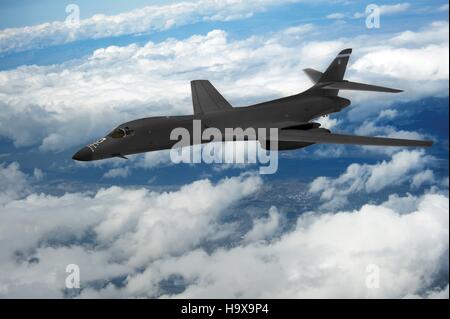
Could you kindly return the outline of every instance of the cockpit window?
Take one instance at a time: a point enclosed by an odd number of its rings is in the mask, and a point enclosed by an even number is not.
[[[115,129],[115,130],[111,132],[108,136],[114,138],[122,138],[126,136],[124,135],[126,135],[124,130],[122,129]]]
[[[109,137],[116,138],[123,138],[127,136],[131,135],[135,132],[128,127],[124,127],[126,128],[117,128],[109,134],[108,135]]]

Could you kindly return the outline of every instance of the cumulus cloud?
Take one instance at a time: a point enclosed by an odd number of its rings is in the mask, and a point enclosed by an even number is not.
[[[359,72],[363,72],[383,74],[396,78],[403,78],[413,77],[419,80],[435,81],[448,79],[448,58],[449,52],[448,45],[431,45],[418,49],[403,48],[382,50],[367,54],[352,65],[352,68]]]
[[[102,291],[87,289],[81,294],[87,297],[116,295],[127,296],[152,296],[155,292],[158,280],[176,274],[188,285],[183,292],[176,294],[165,293],[164,297],[199,298],[206,297],[219,298],[224,296],[238,298],[268,298],[272,297],[289,298],[397,298],[408,297],[412,291],[427,291],[422,297],[427,297],[431,291],[445,298],[445,290],[433,287],[433,280],[446,270],[446,263],[441,260],[448,254],[448,198],[441,195],[426,195],[418,200],[418,205],[412,213],[403,215],[381,205],[366,205],[355,211],[321,215],[307,214],[299,218],[294,229],[275,241],[253,243],[228,249],[219,249],[209,254],[200,249],[194,250],[180,256],[167,258],[154,263],[143,272],[129,277],[125,289],[118,289],[112,286]],[[379,288],[372,288],[367,284],[370,267],[376,266],[380,275]]]
[[[42,170],[38,168],[34,168],[33,173],[34,178],[36,181],[40,181],[44,178],[45,174]]]
[[[430,158],[429,156],[425,156],[423,151],[402,151],[393,155],[391,161],[384,161],[371,167],[371,171],[365,185],[366,191],[371,192],[376,192],[387,186],[396,184],[401,182],[402,178],[412,171],[421,169]]]
[[[405,92],[394,96],[364,92],[351,92],[353,104],[360,104],[350,112],[349,117],[353,119],[360,119],[365,116],[375,114],[386,106],[398,101],[413,101],[425,96],[447,96],[448,84],[448,35],[449,29],[447,21],[437,21],[426,27],[416,31],[404,31],[391,36],[384,41],[378,40],[378,44],[376,49],[372,47],[367,48],[361,45],[360,49],[363,54],[355,57],[349,67],[350,72],[356,71],[350,78],[366,83],[383,83],[388,86],[401,88]],[[384,80],[376,80],[383,74]],[[378,45],[383,42],[383,46]]]
[[[412,183],[412,187],[417,188],[425,184],[429,184],[434,182],[436,180],[434,174],[432,170],[427,169],[427,170],[420,172],[413,176]]]
[[[8,165],[4,163],[0,163],[0,205],[10,201],[24,195],[28,191],[29,178],[20,169],[18,162],[14,162]]]
[[[382,119],[386,119],[391,120],[397,117],[398,115],[398,111],[394,109],[386,109],[381,111],[378,117],[378,120]]]
[[[317,177],[310,185],[309,190],[311,193],[319,195],[321,200],[326,202],[322,204],[321,208],[327,210],[332,210],[343,206],[348,203],[348,196],[361,192],[374,193],[391,186],[398,185],[410,180],[416,174],[432,161],[433,157],[427,155],[422,151],[412,150],[414,151],[403,150],[392,155],[390,161],[384,161],[374,164],[353,164],[349,165],[344,173],[334,179],[326,177]],[[416,186],[423,177],[417,177],[413,185]]]
[[[259,219],[253,221],[253,225],[252,229],[245,234],[243,240],[248,243],[266,239],[270,239],[279,229],[281,221],[281,217],[276,207],[272,206],[269,211],[268,217]]]
[[[332,13],[326,16],[327,19],[338,20],[344,19],[346,16],[345,14],[341,13]]]
[[[407,214],[413,212],[416,208],[420,199],[420,198],[416,197],[409,193],[408,193],[404,196],[400,196],[397,194],[390,194],[387,201],[384,202],[382,206],[387,207],[399,213],[400,214]]]
[[[127,189],[119,187],[112,187],[100,190],[94,194],[82,193],[68,193],[59,197],[42,194],[31,194],[20,199],[8,195],[9,199],[0,209],[0,214],[3,222],[0,228],[0,266],[2,270],[0,280],[7,296],[32,296],[33,289],[38,289],[42,293],[41,297],[61,296],[64,286],[65,266],[70,263],[77,263],[81,268],[85,282],[104,280],[133,273],[150,262],[169,256],[176,256],[197,247],[204,240],[226,236],[218,222],[220,214],[236,201],[257,191],[262,183],[259,177],[249,174],[238,177],[228,178],[214,184],[207,180],[200,180],[172,192],[164,193],[151,192],[146,189]]]
[[[330,129],[337,127],[340,123],[339,119],[331,118],[328,116],[324,117],[322,117],[313,121],[321,124],[321,127],[325,128]]]
[[[426,298],[431,299],[449,299],[449,286],[448,284],[445,288],[441,289],[434,289],[427,291],[426,296]]]
[[[16,28],[11,28],[0,30],[0,54],[15,52],[45,47],[88,39],[95,39],[132,34],[162,31],[177,27],[202,21],[228,21],[248,18],[257,12],[263,11],[268,7],[293,1],[279,0],[260,0],[240,1],[230,0],[220,1],[201,0],[197,1],[186,1],[164,5],[152,5],[111,16],[97,14],[89,18],[80,20],[78,24],[71,21],[73,20],[49,22],[38,25]]]
[[[31,194],[17,198],[11,197],[0,209],[1,222],[0,227],[0,294],[4,297],[169,297],[197,298],[201,297],[232,298],[409,298],[414,297],[435,298],[448,296],[448,195],[436,193],[419,196],[391,197],[386,203],[364,205],[354,210],[323,214],[308,212],[297,217],[293,227],[286,232],[279,234],[281,215],[276,207],[255,218],[251,227],[244,230],[243,238],[232,245],[220,245],[206,251],[202,243],[218,242],[238,230],[223,220],[228,208],[261,188],[262,180],[254,175],[245,174],[212,183],[208,180],[200,180],[168,193],[152,192],[144,188],[111,187],[92,193],[69,193],[59,196]],[[64,287],[66,265],[75,263],[80,267],[81,289],[70,291]],[[368,276],[378,275],[379,288],[368,285]]]
[[[103,176],[103,177],[108,178],[113,178],[120,177],[124,178],[128,176],[130,172],[129,168],[127,167],[122,167],[120,168],[113,168],[107,171]]]
[[[408,30],[401,32],[389,39],[389,43],[395,46],[413,44],[419,44],[422,46],[424,46],[432,44],[443,43],[447,40],[447,44],[448,42],[449,30],[448,26],[448,22],[444,21],[436,21],[431,24],[431,26],[423,29],[418,32]],[[445,60],[444,57],[441,57],[442,60]]]

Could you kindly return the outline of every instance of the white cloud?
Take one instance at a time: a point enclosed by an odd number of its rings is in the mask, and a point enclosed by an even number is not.
[[[341,13],[333,13],[326,16],[327,19],[330,19],[335,20],[333,19],[339,20],[343,19],[347,16],[345,14]]]
[[[45,174],[42,170],[38,168],[34,168],[33,173],[34,178],[36,181],[40,181],[44,178]]]
[[[433,289],[427,292],[426,297],[429,299],[449,299],[449,285],[448,285],[443,289]]]
[[[281,217],[276,207],[272,206],[269,211],[269,216],[266,218],[257,219],[253,221],[253,226],[251,230],[245,234],[243,240],[245,243],[249,243],[271,238],[279,229],[281,221]]]
[[[388,5],[381,5],[380,8],[380,13],[383,14],[387,15],[399,13],[406,11],[411,7],[410,3],[398,3],[400,4]]]
[[[328,116],[324,117],[322,117],[314,120],[314,122],[320,123],[323,128],[331,129],[337,127],[340,123],[341,122],[337,119],[333,119]]]
[[[138,158],[136,163],[135,166],[145,168],[151,168],[156,167],[162,165],[168,165],[172,164],[170,157],[170,151],[166,150],[162,150],[164,151],[149,152],[144,154]]]
[[[178,298],[219,298],[223,297],[240,298],[402,298],[431,286],[435,276],[447,266],[441,259],[447,259],[448,249],[448,198],[441,195],[426,195],[418,200],[418,205],[413,213],[402,215],[382,205],[365,205],[356,211],[322,215],[308,214],[298,219],[294,230],[285,234],[278,240],[268,243],[256,243],[229,249],[218,249],[210,255],[198,249],[177,257],[166,258],[153,264],[142,273],[130,276],[126,288],[120,291],[113,289],[105,292],[105,297],[112,291],[123,296],[151,296],[159,278],[167,278],[172,274],[178,274],[189,284],[186,290],[174,296]],[[371,289],[366,286],[368,265],[377,265],[380,270],[380,289]],[[86,292],[86,296],[102,296],[104,292],[97,293],[91,290]]]
[[[260,12],[271,6],[292,2],[292,0],[253,0],[247,1],[225,0],[218,1],[201,0],[197,1],[187,1],[164,5],[153,5],[112,16],[97,14],[89,18],[80,20],[79,27],[75,27],[63,21],[58,21],[32,26],[0,30],[0,54],[45,47],[72,42],[79,40],[94,39],[131,34],[135,34],[161,31],[202,21],[228,21],[249,18],[256,12]]]
[[[414,175],[412,181],[412,187],[417,188],[425,184],[429,184],[435,182],[436,179],[432,170],[427,169]]]
[[[449,3],[445,4],[439,7],[439,10],[442,11],[449,11],[449,4],[447,4]]]
[[[361,48],[355,51],[354,63],[350,66],[348,78],[357,80],[395,86],[400,80],[407,93],[398,95],[377,95],[377,100],[369,93],[351,93],[353,104],[361,104],[352,110],[351,115],[375,111],[373,103],[391,103],[395,101],[406,101],[437,94],[446,95],[448,90],[448,62],[442,58],[448,55],[448,38],[434,37],[436,43],[430,44],[423,34],[448,32],[448,24],[436,24],[415,33],[416,37],[408,44],[401,44],[409,48],[400,48],[395,44],[379,47],[380,40],[389,42],[392,36],[315,42],[298,39],[304,30],[312,27],[299,26],[302,32],[293,32],[292,28],[267,36],[254,36],[241,40],[229,40],[225,31],[216,30],[204,35],[198,35],[182,40],[169,39],[157,44],[150,42],[143,46],[133,44],[123,47],[113,46],[97,50],[89,58],[48,66],[22,66],[13,70],[0,72],[0,105],[2,109],[0,116],[0,135],[11,139],[18,146],[38,144],[43,151],[60,151],[90,141],[104,134],[122,122],[136,118],[155,115],[188,114],[192,113],[189,81],[196,78],[208,78],[234,105],[251,104],[268,99],[297,93],[309,87],[310,83],[300,70],[305,67],[325,68],[336,52],[350,45]],[[424,46],[416,39],[423,39],[428,44]],[[296,41],[287,40],[295,34]]]
[[[338,158],[342,156],[345,152],[346,145],[330,145],[324,144],[322,145],[316,145],[316,149],[314,152],[315,155],[320,157],[333,158]]]
[[[365,205],[356,210],[325,214],[309,212],[298,217],[294,227],[283,234],[279,234],[281,217],[277,209],[273,206],[266,215],[253,219],[253,225],[236,245],[215,247],[208,253],[202,249],[201,241],[215,241],[235,233],[236,228],[222,220],[228,208],[261,188],[262,181],[258,176],[246,174],[238,177],[228,178],[214,184],[207,180],[200,180],[171,192],[152,192],[143,188],[128,189],[120,187],[101,189],[95,193],[67,193],[59,197],[42,194],[33,194],[19,198],[11,197],[0,209],[0,278],[1,294],[5,297],[63,297],[66,265],[74,263],[81,267],[81,297],[137,297],[282,298],[365,298],[446,297],[448,289],[439,289],[448,273],[448,196],[439,193],[405,197],[391,196],[386,203]],[[376,265],[380,270],[380,289],[371,289],[366,286],[368,265]],[[161,288],[160,282],[169,280],[176,275],[187,288],[180,293]],[[124,278],[120,287],[113,284],[112,278]],[[18,168],[13,166],[8,170],[15,171],[17,181],[24,177],[17,175]]]
[[[384,86],[401,88],[405,92],[394,95],[379,94],[364,92],[351,92],[352,104],[358,104],[358,108],[351,109],[349,117],[354,120],[361,119],[377,112],[386,106],[398,101],[404,102],[419,99],[425,96],[448,96],[448,56],[449,52],[448,43],[449,26],[447,21],[438,21],[418,31],[404,31],[390,37],[384,41],[379,41],[377,46],[368,48],[361,47],[362,55],[356,57],[350,65],[349,72],[356,71],[350,78],[366,83],[379,83]],[[378,79],[383,74],[383,80]]]
[[[200,180],[172,192],[159,193],[151,192],[146,189],[128,189],[117,187],[102,189],[92,195],[80,193],[68,193],[59,197],[42,194],[31,194],[21,199],[10,198],[0,209],[0,215],[3,222],[0,226],[0,281],[8,296],[32,296],[33,290],[38,288],[42,293],[40,297],[59,296],[64,286],[65,266],[69,263],[77,263],[82,271],[82,280],[86,283],[95,280],[103,280],[137,271],[148,263],[169,256],[174,256],[195,248],[205,238],[217,238],[224,228],[217,223],[221,212],[240,199],[253,193],[259,189],[261,182],[260,177],[248,174],[238,177],[228,178],[213,184],[208,180]],[[96,243],[92,247],[92,239]]]
[[[399,213],[400,214],[407,214],[413,212],[416,208],[420,200],[420,198],[414,196],[409,193],[402,197],[396,194],[390,194],[388,200],[383,203],[383,206],[391,209]]]
[[[424,152],[418,151],[402,151],[393,155],[391,161],[388,162],[384,161],[376,165],[371,167],[371,172],[366,182],[365,188],[369,192],[376,192],[388,186],[397,184],[410,172],[422,168],[427,160],[427,156],[424,156]]]
[[[425,47],[416,49],[406,48],[400,48],[396,49],[390,48],[367,54],[363,57],[357,60],[351,67],[361,73],[365,72],[377,74],[384,74],[396,78],[406,79],[407,78],[414,78],[418,81],[436,81],[448,79],[448,65],[449,49],[447,44],[441,45],[429,45]]]
[[[123,167],[119,168],[113,168],[107,171],[103,176],[103,177],[108,178],[118,178],[116,177],[126,178],[129,174],[130,172],[128,167]]]
[[[426,166],[433,158],[427,155],[422,151],[411,150],[413,151],[403,150],[392,155],[392,158],[388,161],[383,161],[373,165],[365,164],[352,164],[348,166],[345,172],[335,179],[331,179],[327,177],[317,177],[310,185],[309,192],[320,195],[321,200],[325,202],[321,207],[322,209],[331,210],[341,207],[348,203],[347,199],[349,195],[363,192],[374,193],[391,186],[399,185],[412,178],[415,174]]]
[[[387,119],[391,120],[397,117],[398,115],[398,111],[396,110],[390,109],[386,109],[381,111],[378,117],[378,121],[380,119]]]
[[[448,21],[436,21],[431,24],[431,26],[417,32],[408,30],[401,32],[389,39],[389,44],[396,46],[406,45],[417,44],[423,47],[427,45],[441,43],[448,43],[449,31]],[[444,57],[441,58],[444,60]]]
[[[311,32],[314,30],[314,26],[311,24],[302,24],[304,25],[293,26],[281,31],[282,34],[290,36],[295,35],[301,35],[306,33]]]
[[[18,162],[14,162],[8,165],[4,163],[0,163],[0,208],[2,204],[3,204],[20,197],[24,195],[27,191],[29,183],[28,177],[21,171]]]

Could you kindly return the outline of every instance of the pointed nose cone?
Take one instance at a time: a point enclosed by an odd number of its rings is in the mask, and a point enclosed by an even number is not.
[[[81,148],[78,152],[73,155],[72,159],[79,161],[90,161],[93,159],[93,155],[91,149],[87,147]]]

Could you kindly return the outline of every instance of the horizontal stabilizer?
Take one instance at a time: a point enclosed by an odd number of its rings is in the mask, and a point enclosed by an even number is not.
[[[314,84],[318,82],[323,75],[323,73],[319,71],[309,68],[303,70],[310,79]]]
[[[282,130],[279,134],[278,140],[280,141],[301,142],[331,144],[343,144],[366,145],[382,146],[413,147],[430,147],[434,143],[431,141],[413,140],[377,137],[370,137],[351,135],[336,134],[313,130],[304,131],[300,130]]]
[[[384,87],[367,84],[347,81],[340,81],[338,82],[333,82],[329,84],[325,84],[320,88],[325,89],[329,89],[348,90],[367,91],[380,92],[395,93],[404,92],[401,90]]]
[[[395,93],[404,92],[401,90],[379,86],[362,83],[353,82],[344,80],[344,77],[351,53],[352,53],[352,49],[348,48],[349,49],[342,50],[335,58],[323,73],[313,69],[308,68],[303,70],[314,84],[314,86],[308,90],[308,94],[314,94],[322,96],[336,96],[339,94],[339,90],[346,90],[367,91],[378,92]]]

